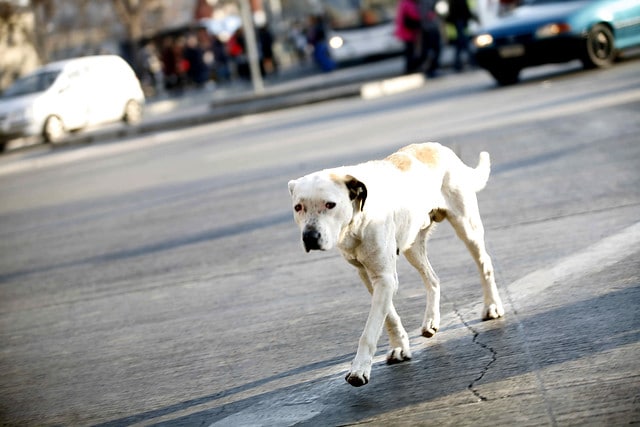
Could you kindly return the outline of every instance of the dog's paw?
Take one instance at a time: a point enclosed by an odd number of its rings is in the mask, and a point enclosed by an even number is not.
[[[429,338],[433,337],[436,333],[438,329],[437,328],[429,327],[422,327],[421,330],[422,337]]]
[[[346,375],[345,380],[351,385],[355,387],[359,387],[368,384],[369,380],[369,373],[364,373],[366,372],[359,370],[361,371],[351,371]]]
[[[504,316],[504,309],[501,305],[495,304],[489,304],[491,305],[485,307],[484,312],[482,319],[484,321],[488,320],[497,319]]]
[[[400,363],[411,359],[411,353],[409,349],[405,350],[399,347],[394,348],[387,353],[386,359],[386,363],[390,365]]]
[[[422,336],[426,338],[430,338],[434,336],[438,330],[439,328],[438,324],[433,320],[428,320],[423,324],[421,328],[421,332]]]

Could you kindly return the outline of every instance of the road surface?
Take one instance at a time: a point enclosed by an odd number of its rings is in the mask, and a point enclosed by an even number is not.
[[[365,425],[563,425],[584,424],[617,425],[640,422],[640,262],[640,61],[628,61],[606,71],[543,73],[513,87],[497,89],[488,75],[480,71],[436,79],[411,92],[367,101],[353,98],[92,145],[14,153],[0,158],[0,422],[11,425]],[[430,259],[443,284],[442,321],[440,332],[430,341],[418,336],[425,296],[419,277],[404,260],[399,263],[400,288],[394,301],[413,342],[414,360],[400,365],[385,366],[386,336],[382,337],[370,384],[357,390],[343,380],[369,310],[369,296],[353,269],[335,252],[304,253],[291,211],[286,181],[317,169],[385,157],[402,145],[428,140],[439,141],[453,148],[467,164],[474,165],[481,149],[491,152],[493,169],[487,188],[478,194],[488,248],[494,259],[498,284],[507,312],[504,320],[480,322],[481,291],[474,263],[446,223],[438,227],[430,243]]]

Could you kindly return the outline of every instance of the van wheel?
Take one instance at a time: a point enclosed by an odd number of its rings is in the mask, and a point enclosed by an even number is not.
[[[66,130],[62,121],[59,117],[55,116],[50,116],[46,121],[43,130],[43,137],[45,142],[52,143],[58,142],[63,139],[66,133]]]
[[[135,124],[140,122],[142,118],[142,108],[141,104],[137,101],[133,100],[129,100],[126,105],[124,110],[123,121],[128,124]]]

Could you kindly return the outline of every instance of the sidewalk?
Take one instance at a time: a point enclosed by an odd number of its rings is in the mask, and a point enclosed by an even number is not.
[[[368,82],[391,78],[402,74],[402,58],[392,58],[387,60],[340,69],[330,73],[323,73],[307,69],[302,72],[290,71],[286,74],[272,79],[264,79],[264,90],[260,93],[255,92],[250,82],[239,82],[231,86],[218,89],[204,89],[199,92],[191,92],[180,97],[149,102],[145,109],[145,118],[138,128],[143,133],[153,130],[159,130],[205,123],[234,117],[346,97],[359,96],[362,85]]]
[[[372,82],[377,83],[390,79],[403,79],[403,60],[400,56],[380,61],[338,69],[329,73],[324,73],[308,68],[301,72],[294,70],[272,79],[264,79],[264,90],[260,93],[255,92],[250,82],[240,82],[231,87],[205,90],[198,94],[194,93],[178,98],[150,102],[145,109],[146,117],[141,125],[142,131],[157,130],[159,126],[167,128],[198,124],[240,116],[347,97],[360,96],[363,86]],[[445,49],[442,53],[444,68],[453,62],[453,49]],[[168,114],[172,116],[167,123]]]

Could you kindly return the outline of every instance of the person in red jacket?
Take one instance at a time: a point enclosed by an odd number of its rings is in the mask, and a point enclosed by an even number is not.
[[[420,60],[422,56],[419,50],[419,40],[421,28],[420,15],[419,8],[417,0],[399,0],[396,16],[396,25],[395,34],[397,38],[403,41],[405,47],[404,51],[405,67],[405,73],[409,74],[417,71],[420,65]]]

